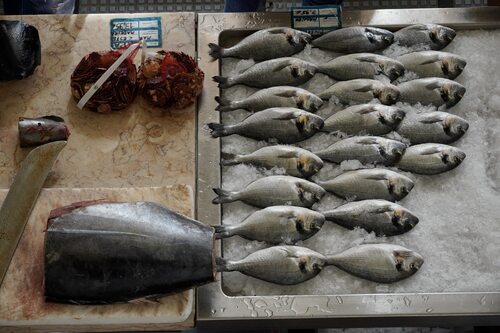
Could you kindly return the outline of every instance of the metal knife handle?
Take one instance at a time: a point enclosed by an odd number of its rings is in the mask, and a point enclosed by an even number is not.
[[[0,285],[1,285],[30,215],[40,191],[59,153],[66,146],[66,141],[58,141],[39,146],[31,151],[22,163],[18,172],[0,209]]]

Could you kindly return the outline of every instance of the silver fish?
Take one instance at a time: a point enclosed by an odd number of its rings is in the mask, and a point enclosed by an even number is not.
[[[420,78],[431,77],[437,77],[446,78],[452,80],[459,76],[464,69],[467,63],[463,57],[450,53],[438,51],[421,51],[407,54],[400,56],[397,60],[401,62],[407,70],[416,73]]]
[[[422,113],[408,112],[398,128],[397,131],[400,135],[410,140],[411,144],[428,143],[450,143],[455,141],[462,137],[467,132],[469,125],[467,121],[460,117],[446,112],[435,111],[435,112]]]
[[[326,148],[314,153],[323,160],[338,163],[348,160],[358,160],[362,163],[373,163],[387,165],[392,165],[400,159],[406,149],[406,145],[399,141],[373,136],[355,136],[338,141]]]
[[[338,98],[340,102],[344,104],[355,103],[367,103],[374,99],[378,99],[383,104],[390,105],[396,103],[400,94],[398,87],[375,80],[367,79],[357,79],[353,80],[337,82],[318,95],[322,99],[327,100],[334,96]]]
[[[405,112],[401,109],[395,107],[378,104],[362,104],[349,107],[335,113],[325,120],[322,131],[327,132],[342,132],[351,135],[356,135],[362,132],[373,135],[383,135],[395,130],[405,116]]]
[[[267,29],[260,30],[246,37],[234,46],[228,48],[224,48],[218,45],[211,43],[209,44],[210,50],[210,55],[215,58],[233,57],[247,59],[251,58],[258,61],[290,56],[301,51],[312,39],[308,33],[285,27],[276,27]]]
[[[277,145],[275,146],[263,147],[252,153],[247,155],[235,155],[223,153],[223,158],[220,165],[227,166],[234,165],[242,163],[249,164],[270,169],[274,167],[284,168],[287,174],[295,177],[308,178],[318,172],[323,166],[323,162],[318,156],[307,150],[293,146]]]
[[[362,200],[367,199],[383,199],[391,201],[398,201],[402,199],[411,191],[414,186],[414,182],[409,178],[396,172],[385,169],[375,168],[373,169],[363,169],[352,171],[348,171],[330,180],[324,182],[320,181],[315,182],[326,190],[338,196],[348,199]]]
[[[419,220],[412,212],[398,204],[384,200],[373,200],[365,200],[347,203],[332,210],[322,212],[327,220],[335,223],[349,229],[353,229],[359,227],[364,229],[369,232],[374,232],[378,236],[390,236],[399,235],[408,232],[418,224]]]
[[[309,208],[321,199],[325,193],[324,189],[320,186],[316,184],[303,179],[289,176],[270,176],[258,179],[248,185],[243,190],[232,192],[220,189],[214,189],[214,192],[219,196],[213,200],[214,204],[234,202],[239,200],[251,205],[259,207],[265,207],[281,205],[289,205]]]
[[[274,107],[292,107],[311,112],[317,111],[324,102],[318,96],[300,88],[288,86],[279,86],[260,90],[256,92],[248,97],[238,101],[231,101],[217,96],[215,99],[219,104],[216,108],[217,111],[225,112],[240,109],[244,109],[255,112]]]
[[[392,81],[404,74],[406,68],[400,62],[384,56],[368,53],[359,53],[357,54],[347,55],[338,57],[332,60],[327,63],[318,65],[318,72],[323,73],[337,80],[349,80],[365,78],[369,79],[373,79],[378,75],[384,75]]]
[[[464,152],[457,148],[447,145],[432,143],[427,143],[409,147],[397,165],[397,167],[403,170],[415,173],[432,175],[442,173],[456,168],[465,159],[466,155]]]
[[[440,78],[423,78],[401,83],[398,87],[400,91],[399,101],[414,104],[420,103],[424,105],[431,104],[437,106],[445,105],[449,108],[458,103],[462,98],[466,91],[466,88],[457,82],[448,79]]]
[[[350,53],[371,52],[385,48],[393,43],[394,36],[391,32],[380,28],[356,26],[354,27],[343,28],[329,32],[318,38],[312,41],[312,45],[316,47],[342,53]]]
[[[457,33],[453,29],[443,26],[435,24],[415,24],[401,29],[394,33],[394,42],[406,47],[411,47],[417,50],[426,50],[424,49],[438,50],[442,49],[448,45],[453,40]]]
[[[252,214],[239,224],[233,225],[225,225],[215,226],[216,238],[225,238],[237,235],[250,240],[263,241],[274,244],[292,244],[310,238],[322,228],[325,218],[322,214],[302,207],[284,206],[273,206],[258,211]]]
[[[390,244],[364,244],[349,249],[339,254],[327,257],[327,265],[334,265],[348,273],[367,280],[380,283],[393,283],[409,277],[418,271],[425,261],[422,256],[416,252],[401,246]]]
[[[214,76],[213,80],[218,83],[220,88],[227,88],[239,84],[257,88],[266,88],[276,86],[297,86],[303,84],[313,77],[317,69],[316,65],[297,58],[285,57],[283,58],[273,59],[258,63],[247,69],[241,73],[231,77]]]
[[[226,125],[215,123],[210,123],[207,125],[211,130],[211,135],[214,137],[229,136],[227,135],[237,134],[259,140],[276,139],[282,143],[294,143],[309,138],[323,127],[324,123],[322,118],[312,113],[294,108],[271,108],[252,114],[239,123],[232,125]]]
[[[65,123],[63,118],[52,115],[36,118],[19,118],[18,126],[20,147],[36,146],[55,141],[68,140],[70,133],[66,124]]]

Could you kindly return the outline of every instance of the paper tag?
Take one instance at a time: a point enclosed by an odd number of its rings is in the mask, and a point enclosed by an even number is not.
[[[143,18],[118,18],[110,20],[110,44],[112,49],[117,49],[130,44],[144,40],[147,42],[147,46],[161,48],[162,46],[162,36],[161,17],[145,17]]]
[[[342,7],[339,5],[327,5],[325,6],[316,6],[294,7],[291,8],[291,16],[292,28],[304,31],[309,33],[312,35],[319,35],[341,28],[342,24],[341,19]]]

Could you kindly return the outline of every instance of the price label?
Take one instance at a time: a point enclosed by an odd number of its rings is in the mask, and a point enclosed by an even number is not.
[[[291,12],[291,16],[292,28],[304,31],[309,33],[312,35],[318,35],[341,28],[341,17],[342,7],[339,5],[327,5],[325,6],[292,7]]]
[[[162,47],[162,36],[161,17],[145,17],[143,18],[118,18],[110,20],[110,45],[112,49],[117,49],[134,42],[138,42],[141,40],[145,40],[148,47],[155,47],[159,48]]]

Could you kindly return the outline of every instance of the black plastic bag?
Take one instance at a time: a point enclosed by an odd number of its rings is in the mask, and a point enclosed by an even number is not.
[[[0,20],[0,80],[17,80],[25,78],[33,74],[34,70],[41,62],[41,45],[38,32],[36,28],[26,23],[19,21],[12,21]]]

